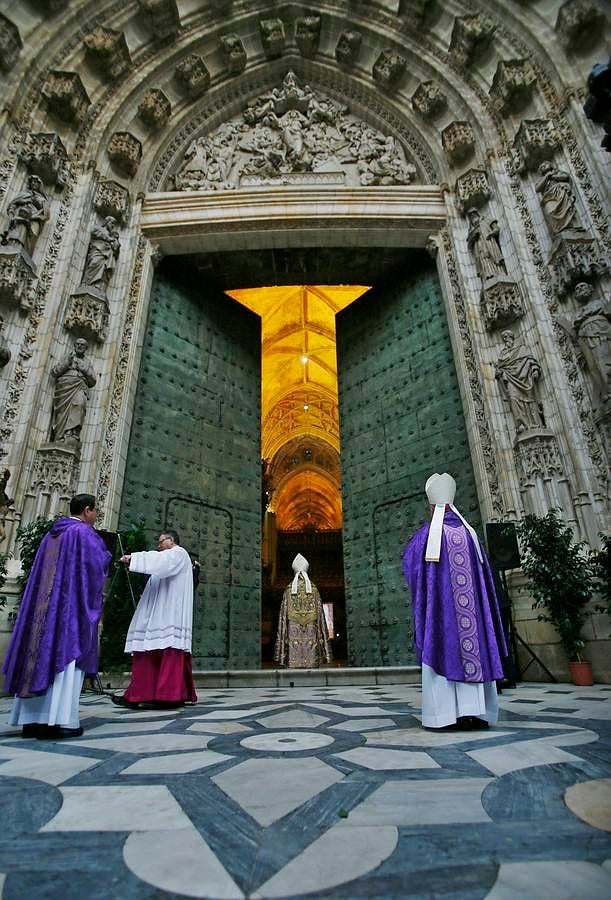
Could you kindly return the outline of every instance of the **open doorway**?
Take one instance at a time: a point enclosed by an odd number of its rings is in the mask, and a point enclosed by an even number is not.
[[[261,653],[263,666],[272,666],[279,611],[284,589],[293,577],[291,562],[298,552],[308,559],[310,576],[317,586],[323,601],[335,665],[347,664],[346,612],[343,567],[341,477],[335,316],[370,288],[363,285],[298,285],[227,290],[228,295],[261,317],[261,457],[263,462],[262,483],[262,554]]]

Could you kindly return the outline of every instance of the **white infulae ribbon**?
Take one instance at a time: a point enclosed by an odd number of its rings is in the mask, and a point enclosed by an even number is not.
[[[298,591],[298,584],[299,576],[302,575],[305,582],[306,593],[312,593],[312,587],[310,579],[307,573],[308,565],[308,561],[300,554],[298,554],[293,561],[292,567],[296,574],[292,582],[291,589],[291,594],[296,595]]]
[[[425,561],[430,562],[439,562],[440,557],[442,530],[443,526],[445,509],[446,504],[435,504],[429,531],[425,553]],[[468,531],[474,543],[475,547],[480,563],[483,562],[481,546],[477,535],[474,529],[464,518],[453,504],[447,504],[452,511],[458,516]]]

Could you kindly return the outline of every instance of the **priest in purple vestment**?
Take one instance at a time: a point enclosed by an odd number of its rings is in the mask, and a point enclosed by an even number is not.
[[[476,533],[453,505],[456,483],[450,474],[433,474],[427,481],[425,489],[433,510],[432,520],[417,531],[405,548],[403,559],[404,574],[412,596],[415,647],[422,670],[422,725],[426,728],[445,729],[486,727],[498,719],[496,680],[503,677],[502,659],[507,653],[498,605],[489,563]]]
[[[5,690],[15,696],[9,724],[22,726],[23,737],[65,738],[82,735],[79,719],[79,699],[84,677],[97,673],[98,655],[98,624],[102,610],[102,590],[112,557],[93,525],[97,517],[95,497],[89,494],[79,494],[70,501],[70,517],[58,519],[40,544],[27,583],[2,669],[5,675]]]

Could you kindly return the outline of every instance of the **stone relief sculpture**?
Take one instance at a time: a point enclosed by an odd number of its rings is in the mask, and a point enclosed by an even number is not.
[[[507,271],[500,243],[500,230],[496,219],[487,224],[482,223],[479,211],[475,208],[470,208],[467,213],[469,224],[467,239],[467,244],[474,259],[477,271],[483,284],[492,279],[507,276]]]
[[[50,370],[55,383],[52,420],[52,442],[62,443],[77,448],[80,444],[80,435],[86,412],[90,388],[97,384],[91,363],[84,357],[89,344],[83,337],[74,341],[74,349]]]
[[[4,338],[3,334],[4,326],[4,322],[0,316],[0,369],[4,368],[7,365],[11,358],[11,353],[9,348]]]
[[[609,400],[609,378],[611,363],[610,353],[611,329],[611,310],[607,301],[593,297],[593,288],[589,283],[583,282],[576,285],[574,295],[579,307],[576,311],[571,322],[560,320],[581,352],[587,370],[595,386],[595,406],[606,406]]]
[[[544,161],[538,168],[539,180],[535,183],[535,188],[540,197],[543,214],[551,236],[553,238],[570,228],[574,230],[582,230],[578,220],[575,196],[570,176],[565,172],[557,168],[550,161]]]
[[[9,469],[5,469],[0,480],[0,545],[2,544],[6,536],[5,523],[6,525],[6,516],[9,510],[14,504],[14,500],[8,497],[6,490],[11,474]]]
[[[244,178],[250,183],[290,182],[307,173],[311,181],[332,177],[334,182],[358,185],[409,184],[416,175],[415,167],[407,162],[403,149],[394,137],[385,135],[350,114],[347,107],[315,91],[307,83],[300,86],[294,73],[288,72],[281,86],[257,97],[243,112],[239,118],[192,142],[174,179],[175,190],[216,190],[237,187]]]
[[[517,341],[513,331],[505,330],[501,333],[503,347],[495,364],[495,377],[499,380],[510,407],[518,434],[526,431],[543,429],[545,424],[537,394],[537,385],[541,376],[541,369],[538,362],[521,342]]]
[[[84,285],[97,288],[104,296],[120,250],[117,221],[111,216],[105,217],[101,226],[96,225],[92,228],[90,241],[87,253],[83,276],[81,282]]]
[[[40,178],[35,175],[30,175],[27,180],[27,187],[10,202],[7,207],[8,221],[7,227],[2,236],[2,244],[11,247],[18,247],[31,257],[45,221],[49,218],[49,203]]]

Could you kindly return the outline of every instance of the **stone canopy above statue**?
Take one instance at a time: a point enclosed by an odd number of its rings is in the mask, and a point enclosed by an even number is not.
[[[307,84],[300,85],[294,73],[288,72],[281,85],[258,97],[235,119],[222,125],[210,133],[193,140],[171,181],[177,191],[205,191],[229,189],[247,185],[327,183],[352,186],[389,185],[407,185],[416,177],[416,168],[407,161],[403,148],[393,136],[384,134],[350,113],[348,107],[314,90]]]

